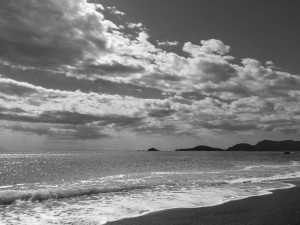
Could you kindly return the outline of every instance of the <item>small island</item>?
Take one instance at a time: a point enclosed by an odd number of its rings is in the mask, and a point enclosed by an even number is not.
[[[197,146],[193,148],[183,149],[177,149],[174,151],[224,151],[223,149],[211,147],[209,146]]]
[[[155,148],[151,148],[146,151],[161,151]]]

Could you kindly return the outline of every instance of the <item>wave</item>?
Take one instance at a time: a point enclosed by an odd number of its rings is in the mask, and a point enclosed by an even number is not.
[[[222,172],[218,171],[201,171],[203,172],[197,171],[199,172],[152,172],[149,174],[154,175],[193,175],[208,174],[218,174]]]
[[[291,179],[300,178],[300,172],[293,172],[295,173],[290,173],[282,175],[280,174],[268,177],[263,177],[245,178],[240,178],[232,180],[231,180],[225,183],[231,184],[235,184],[250,183],[259,183],[264,182],[275,181]]]
[[[300,162],[298,161],[292,161],[288,164],[282,165],[259,165],[247,166],[240,170],[245,171],[247,171],[255,169],[265,168],[276,169],[290,167],[298,167],[300,166]]]
[[[146,189],[152,186],[131,186],[129,187],[114,187],[110,188],[88,187],[82,187],[66,189],[55,189],[49,190],[49,189],[30,191],[2,191],[0,194],[0,205],[8,205],[13,203],[18,200],[35,202],[36,201],[43,201],[51,199],[55,199],[70,198],[75,197],[86,196],[98,194],[121,192],[127,192],[136,190],[141,189]]]

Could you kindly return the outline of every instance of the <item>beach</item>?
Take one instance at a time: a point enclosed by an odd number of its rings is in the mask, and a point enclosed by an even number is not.
[[[271,152],[261,153],[253,152],[160,152],[150,153],[131,151],[108,151],[102,152],[68,153],[64,152],[36,154],[31,153],[13,154],[0,154],[2,165],[0,180],[0,224],[27,225],[81,224],[148,225],[233,224],[300,224],[299,213],[295,210],[300,209],[300,182],[294,182],[300,180],[300,155],[285,155],[281,153]]]
[[[297,187],[287,189],[283,189],[272,191],[274,193],[266,195],[250,197],[245,199],[228,202],[217,206],[188,209],[177,209],[167,210],[145,215],[140,217],[124,219],[119,221],[108,223],[108,225],[220,225],[218,224],[227,225],[300,225],[300,181],[287,182],[292,183]]]

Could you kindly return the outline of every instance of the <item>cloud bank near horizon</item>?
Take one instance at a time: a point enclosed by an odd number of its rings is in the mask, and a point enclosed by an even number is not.
[[[90,3],[85,0],[49,0],[41,2],[37,0],[18,1],[12,0],[0,2],[0,119],[1,129],[60,140],[84,140],[110,138],[132,134],[204,137],[216,134],[220,135],[229,133],[252,134],[258,131],[274,132],[285,134],[300,134],[300,76],[283,71],[275,66],[271,61],[263,62],[251,58],[238,59],[231,55],[231,48],[219,39],[202,40],[198,43],[158,40],[154,44],[149,41],[151,31],[137,21],[126,21],[126,12],[119,11],[114,7],[106,7],[100,4]],[[105,19],[105,12],[120,18],[118,24]],[[67,85],[75,79],[79,84],[76,91]],[[171,50],[175,47],[181,49],[178,54]],[[111,86],[106,89],[107,83]]]

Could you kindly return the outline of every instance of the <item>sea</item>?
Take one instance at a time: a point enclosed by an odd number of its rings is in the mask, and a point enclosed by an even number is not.
[[[254,196],[270,194],[272,190],[294,187],[288,182],[300,178],[300,154],[293,154],[287,155],[280,152],[174,152],[163,151],[157,152],[134,151],[84,151],[80,152],[12,153],[0,153],[0,225],[75,224],[79,225],[86,224],[105,224],[109,222],[131,217],[137,217],[149,213],[162,210],[177,208],[194,208],[218,205],[227,202]]]

